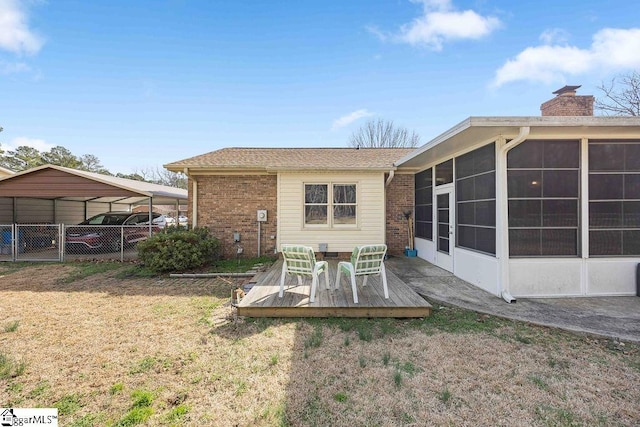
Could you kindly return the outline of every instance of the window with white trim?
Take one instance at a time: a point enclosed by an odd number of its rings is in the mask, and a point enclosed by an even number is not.
[[[350,183],[312,183],[304,185],[304,226],[320,226],[337,227],[346,226],[356,226],[357,222],[357,188],[356,184]]]

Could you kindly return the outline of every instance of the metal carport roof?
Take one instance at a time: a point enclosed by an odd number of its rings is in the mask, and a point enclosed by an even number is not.
[[[17,197],[51,199],[129,204],[133,205],[144,204],[151,198],[153,204],[175,204],[188,199],[188,190],[178,188],[94,173],[53,165],[44,165],[0,178],[0,197]]]

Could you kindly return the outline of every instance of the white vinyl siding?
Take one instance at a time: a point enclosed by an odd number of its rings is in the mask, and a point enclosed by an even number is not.
[[[319,243],[328,243],[328,252],[351,252],[356,245],[385,243],[385,199],[384,176],[383,172],[343,173],[280,173],[278,183],[278,244],[302,244],[312,246],[317,252]],[[304,183],[355,184],[357,189],[357,220],[355,225],[342,225],[338,227],[325,228],[305,227],[304,220]]]

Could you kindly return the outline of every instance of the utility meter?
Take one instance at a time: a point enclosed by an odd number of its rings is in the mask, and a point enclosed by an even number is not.
[[[267,210],[257,210],[257,221],[260,222],[266,222],[267,220]]]

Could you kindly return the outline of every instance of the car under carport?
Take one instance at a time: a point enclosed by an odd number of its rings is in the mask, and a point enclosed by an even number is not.
[[[0,178],[0,227],[3,231],[3,237],[0,241],[0,245],[7,246],[7,231],[11,230],[12,236],[17,236],[19,227],[44,227],[62,229],[67,225],[77,224],[98,213],[110,211],[130,211],[137,206],[148,206],[148,212],[153,211],[154,205],[175,205],[178,212],[180,204],[187,204],[187,190],[178,188],[83,171],[54,165],[45,165]],[[0,249],[0,260],[56,260],[64,258],[64,245],[57,245],[58,253],[50,251],[44,259],[40,255],[33,257],[18,252],[14,238],[10,251]]]

